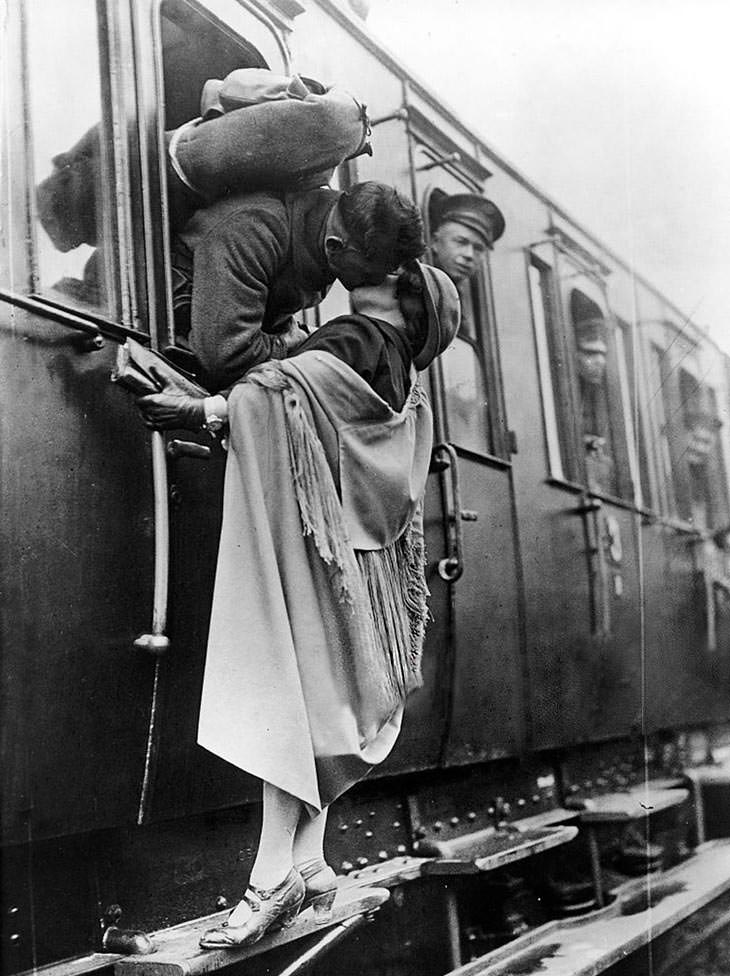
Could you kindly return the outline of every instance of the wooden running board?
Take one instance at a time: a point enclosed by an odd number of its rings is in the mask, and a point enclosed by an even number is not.
[[[278,931],[252,946],[232,949],[204,950],[199,947],[199,940],[205,931],[218,925],[225,920],[230,912],[224,911],[150,934],[156,950],[151,954],[143,956],[129,956],[117,961],[114,966],[115,976],[195,976],[216,971],[232,964],[303,938],[321,933],[355,916],[376,911],[389,897],[389,892],[382,888],[340,887],[334,904],[332,920],[324,925],[317,925],[311,908],[304,911],[290,928]]]
[[[628,882],[616,891],[617,900],[605,908],[580,918],[550,922],[510,943],[452,971],[446,976],[511,976],[516,973],[544,976],[596,976],[670,930],[714,902],[727,914],[726,900],[730,897],[730,839],[705,843],[686,861],[667,871]],[[730,917],[725,913],[726,925]]]

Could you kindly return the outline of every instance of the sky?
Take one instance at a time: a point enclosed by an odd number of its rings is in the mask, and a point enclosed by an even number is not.
[[[725,0],[371,0],[367,26],[490,146],[664,293],[730,353],[730,4]]]

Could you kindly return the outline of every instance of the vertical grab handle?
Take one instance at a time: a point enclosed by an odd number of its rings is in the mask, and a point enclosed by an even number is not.
[[[446,443],[441,443],[434,446],[433,451],[434,462],[442,471],[449,469],[451,486],[450,498],[451,504],[447,511],[448,533],[447,555],[438,562],[438,572],[441,578],[450,583],[456,582],[462,575],[464,570],[463,559],[463,536],[461,522],[462,518],[461,497],[458,457],[452,444]],[[445,454],[446,458],[439,463],[437,454]]]
[[[153,485],[154,501],[154,538],[155,542],[153,599],[151,632],[140,635],[133,644],[137,648],[159,656],[169,649],[170,640],[165,634],[167,619],[167,606],[169,567],[169,521],[167,468],[164,435],[158,431],[153,431],[151,437]]]

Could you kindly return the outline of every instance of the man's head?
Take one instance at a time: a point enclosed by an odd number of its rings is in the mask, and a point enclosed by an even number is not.
[[[603,383],[606,371],[608,346],[606,321],[598,304],[578,289],[573,289],[570,296],[570,311],[573,322],[576,346],[577,370],[580,380],[590,386],[598,386]]]
[[[581,321],[575,324],[577,363],[578,375],[583,382],[589,385],[596,386],[603,383],[606,371],[607,357],[606,325],[602,318],[596,318]]]
[[[423,225],[418,207],[392,187],[378,182],[368,181],[354,186],[342,194],[329,216],[325,234],[325,250],[329,267],[346,288],[351,289],[363,285],[380,283],[406,261],[419,257],[424,251]]]
[[[477,270],[481,256],[504,233],[505,223],[502,214],[492,202],[476,194],[458,194],[449,196],[443,193],[434,200],[431,209],[431,219],[432,231],[430,245],[436,263],[457,283],[471,276]]]

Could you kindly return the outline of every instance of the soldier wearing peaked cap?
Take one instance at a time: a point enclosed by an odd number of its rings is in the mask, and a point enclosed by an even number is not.
[[[480,256],[502,236],[505,228],[504,217],[493,202],[479,195],[467,193],[451,195],[443,193],[434,196],[430,210],[431,239],[430,244],[434,260],[457,284],[473,275],[478,266]]]

